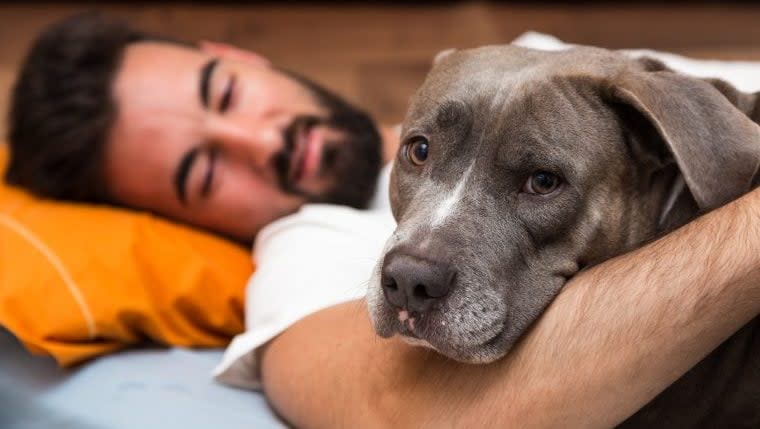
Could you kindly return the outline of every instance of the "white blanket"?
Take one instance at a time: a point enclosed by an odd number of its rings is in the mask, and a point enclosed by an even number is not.
[[[221,362],[213,372],[218,381],[240,387],[255,389],[260,387],[256,350],[300,319],[322,309],[347,301],[364,297],[370,275],[387,238],[396,226],[390,214],[387,191],[390,166],[385,167],[379,181],[378,192],[369,210],[362,211],[331,205],[306,205],[297,213],[270,224],[259,233],[253,252],[257,269],[247,285],[246,308],[246,332],[237,336],[227,349]],[[673,69],[700,77],[717,77],[727,80],[742,91],[753,92],[760,90],[760,63],[695,60],[671,54],[645,50],[625,51],[633,57],[648,56],[660,59]],[[570,46],[553,37],[537,33],[526,33],[512,43],[525,47],[548,50],[566,49]]]

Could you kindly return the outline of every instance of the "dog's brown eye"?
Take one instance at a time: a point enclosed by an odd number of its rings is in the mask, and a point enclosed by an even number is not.
[[[412,140],[407,146],[407,156],[410,161],[415,165],[419,166],[425,163],[428,157],[428,151],[429,147],[428,142],[425,138],[419,137]]]
[[[559,177],[551,173],[543,171],[539,171],[532,174],[526,182],[523,188],[523,192],[539,195],[547,195],[556,190],[560,183]]]

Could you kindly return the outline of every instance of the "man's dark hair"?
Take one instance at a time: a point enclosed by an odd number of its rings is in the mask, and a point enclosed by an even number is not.
[[[23,64],[13,89],[9,113],[9,126],[10,160],[5,179],[9,184],[18,185],[44,197],[90,202],[108,202],[102,159],[107,136],[116,116],[116,108],[111,89],[113,80],[120,66],[125,47],[130,43],[146,39],[146,35],[132,29],[122,22],[105,18],[95,13],[83,13],[63,20],[47,28],[33,44]]]

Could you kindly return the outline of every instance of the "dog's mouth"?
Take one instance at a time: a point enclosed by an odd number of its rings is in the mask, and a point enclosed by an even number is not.
[[[455,360],[467,363],[488,363],[504,355],[498,349],[498,345],[506,333],[506,321],[502,320],[490,326],[479,326],[466,329],[457,329],[453,331],[447,328],[455,327],[457,322],[449,319],[442,313],[413,313],[402,310],[396,313],[397,317],[393,324],[393,332],[399,335],[401,339],[409,344],[433,349],[446,356]],[[469,340],[473,340],[471,344]]]

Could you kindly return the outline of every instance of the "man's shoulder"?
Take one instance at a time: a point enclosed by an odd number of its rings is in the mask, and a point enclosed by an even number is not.
[[[348,239],[356,242],[384,240],[392,233],[395,223],[389,210],[385,209],[371,210],[360,210],[345,206],[326,204],[307,204],[294,214],[284,217],[270,224],[260,231],[257,237],[254,250],[258,255],[274,242],[300,248],[306,247],[321,248],[336,241],[344,241]]]

